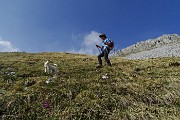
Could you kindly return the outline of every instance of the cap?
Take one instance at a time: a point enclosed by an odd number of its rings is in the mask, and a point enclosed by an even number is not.
[[[102,34],[98,36],[100,37],[100,38],[104,36],[105,38],[106,36],[106,34]]]

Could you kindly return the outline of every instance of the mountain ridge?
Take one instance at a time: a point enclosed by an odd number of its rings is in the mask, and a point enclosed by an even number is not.
[[[166,34],[164,35],[163,35],[154,39],[150,39],[143,41],[139,42],[121,50],[117,51],[113,56],[117,56],[124,57],[130,59],[138,59],[149,58],[166,57],[180,57],[180,53],[179,55],[180,49],[180,36],[176,34]],[[165,54],[169,52],[168,51],[171,53],[167,54]],[[146,55],[147,53],[148,51],[148,55]],[[174,52],[171,52],[172,50]],[[156,53],[156,55],[153,54]],[[161,55],[160,53],[161,50]]]

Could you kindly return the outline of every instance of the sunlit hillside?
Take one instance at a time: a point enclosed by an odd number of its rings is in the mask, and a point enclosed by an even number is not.
[[[112,58],[111,59],[113,66],[109,67],[104,64],[104,67],[100,69],[96,69],[97,61],[97,57],[95,56],[64,53],[27,53],[16,52],[12,53],[0,53],[0,119],[5,120],[44,120],[48,119],[55,120],[129,120],[146,120],[150,119],[155,120],[165,120],[163,119],[173,120],[180,119],[180,58],[162,58],[138,60],[129,60],[118,57]],[[48,60],[50,60],[57,64],[58,68],[58,74],[55,78],[50,74],[44,73],[44,63]]]

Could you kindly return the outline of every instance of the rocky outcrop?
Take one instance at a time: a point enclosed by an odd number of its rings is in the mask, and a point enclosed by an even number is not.
[[[172,34],[168,35],[164,35],[155,39],[151,39],[144,41],[138,42],[138,43],[121,50],[117,51],[113,56],[119,56],[124,57],[130,59],[138,59],[149,58],[166,57],[180,57],[180,36],[179,36],[176,34]]]

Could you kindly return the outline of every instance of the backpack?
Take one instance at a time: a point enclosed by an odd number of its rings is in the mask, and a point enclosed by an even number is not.
[[[112,40],[111,39],[108,45],[111,51],[114,47],[114,41]]]

